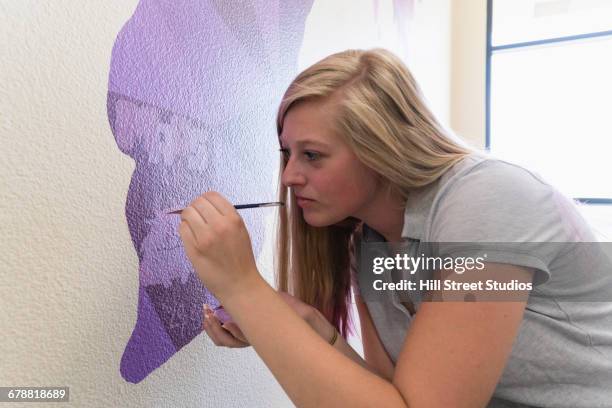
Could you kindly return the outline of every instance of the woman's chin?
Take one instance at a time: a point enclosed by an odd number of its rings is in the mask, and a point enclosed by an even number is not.
[[[305,223],[312,227],[322,227],[326,225],[322,225],[319,221],[315,219],[315,220],[305,217],[304,218]]]
[[[315,217],[304,214],[304,220],[309,226],[316,227],[325,227],[337,224],[338,220],[332,219],[328,219],[320,217]]]

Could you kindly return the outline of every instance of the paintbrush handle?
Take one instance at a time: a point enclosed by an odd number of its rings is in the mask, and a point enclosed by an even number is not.
[[[281,206],[285,204],[281,202],[270,202],[268,203],[261,203],[247,204],[235,205],[234,208],[238,210],[239,209],[257,208],[260,207]],[[181,210],[176,210],[166,213],[169,214],[179,214],[185,209],[179,209]]]
[[[256,208],[260,207],[281,206],[285,204],[281,202],[271,202],[269,203],[261,203],[251,204],[235,205],[234,207],[237,209]]]

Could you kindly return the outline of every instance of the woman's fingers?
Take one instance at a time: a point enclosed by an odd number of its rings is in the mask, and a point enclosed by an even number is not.
[[[191,208],[192,206],[200,215],[205,222],[209,224],[213,221],[215,217],[219,215],[217,210],[211,202],[205,198],[205,195],[196,198],[191,204]]]
[[[223,328],[218,320],[212,313],[212,311],[208,311],[204,310],[203,329],[211,339],[215,345],[236,348],[249,346],[249,344],[236,338],[228,331]]]
[[[238,326],[238,325],[233,322],[228,322],[220,326],[224,329],[228,331],[237,339],[245,343],[248,343],[248,341]]]
[[[236,214],[236,209],[227,199],[217,192],[213,191],[210,191],[204,194],[204,196],[216,209],[221,215],[227,216],[232,214]]]
[[[243,343],[239,340],[235,338],[228,332],[223,329],[220,325],[217,319],[213,316],[206,318],[204,325],[204,329],[213,342],[216,346],[235,347],[244,347]]]
[[[184,209],[181,213],[181,219],[189,228],[191,232],[194,239],[194,243],[196,246],[204,241],[205,232],[207,229],[207,224],[205,220],[199,212],[193,206],[189,206]]]

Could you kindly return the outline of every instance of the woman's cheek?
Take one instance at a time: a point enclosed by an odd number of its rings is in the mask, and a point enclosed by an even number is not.
[[[334,190],[333,185],[337,182],[332,179],[334,178],[324,174],[320,174],[310,178],[310,183],[312,189],[316,195],[314,198],[323,202],[327,202],[333,194]],[[339,187],[336,183],[335,185]]]

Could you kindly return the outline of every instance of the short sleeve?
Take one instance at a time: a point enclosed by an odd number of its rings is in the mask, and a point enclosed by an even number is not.
[[[518,166],[498,160],[487,160],[462,173],[457,174],[445,184],[434,201],[429,219],[428,241],[439,243],[440,256],[475,256],[487,248],[487,262],[495,262],[516,265],[535,269],[534,286],[546,282],[550,277],[549,266],[555,255],[556,246],[549,243],[563,237],[563,231],[554,199],[555,190],[536,175]]]

